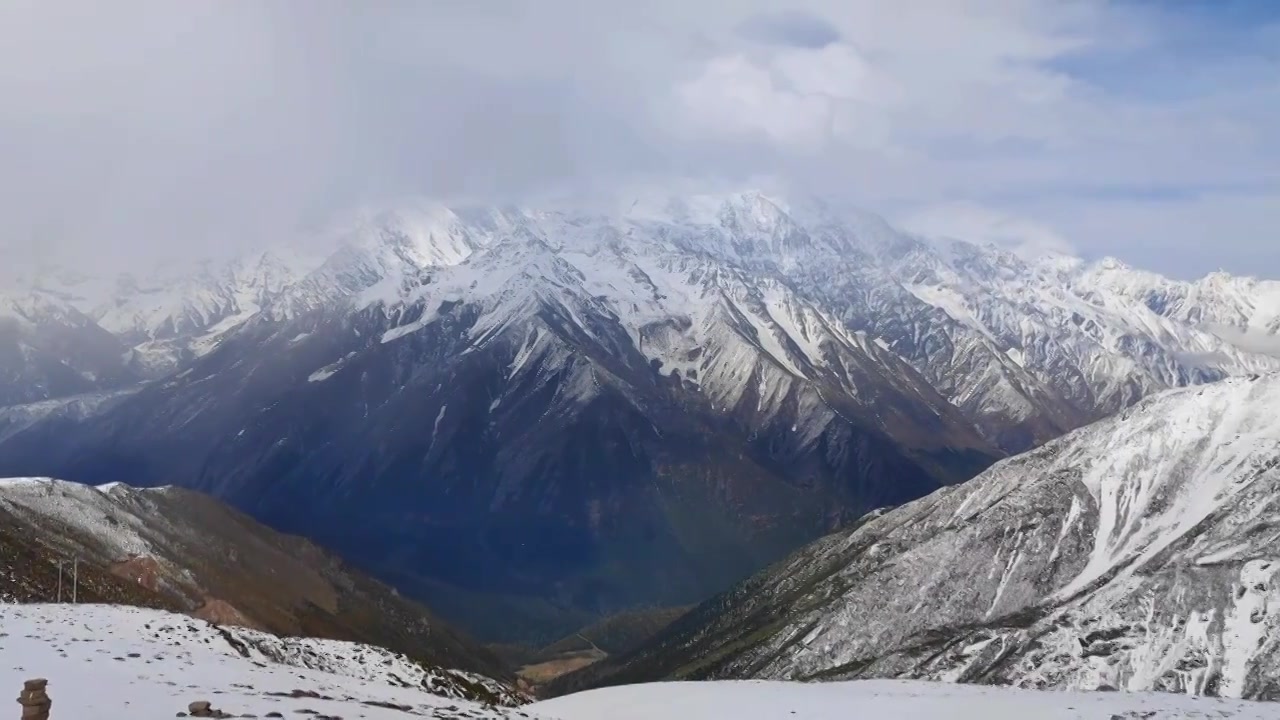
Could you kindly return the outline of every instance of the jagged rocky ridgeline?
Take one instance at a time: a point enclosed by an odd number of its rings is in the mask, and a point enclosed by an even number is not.
[[[1167,392],[1029,453],[1001,462],[969,483],[943,490],[894,510],[870,515],[854,528],[829,536],[690,613],[644,649],[561,680],[559,691],[585,686],[673,678],[775,678],[821,680],[890,677],[1011,684],[1022,687],[1145,690],[1280,700],[1280,395],[1280,374]]]

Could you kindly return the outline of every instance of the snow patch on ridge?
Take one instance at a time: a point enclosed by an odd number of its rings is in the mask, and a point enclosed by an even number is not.
[[[1280,381],[1263,385],[1229,381],[1231,388],[1214,386],[1180,392],[1188,402],[1160,404],[1157,412],[1149,402],[1127,413],[1132,424],[1121,425],[1117,434],[1106,440],[1082,479],[1100,509],[1094,549],[1078,578],[1060,592],[1067,597],[1124,563],[1126,572],[1132,572],[1209,517],[1228,500],[1249,488],[1251,468],[1263,468],[1280,455],[1280,432],[1274,419],[1258,412],[1258,407],[1280,407]],[[1256,387],[1263,397],[1252,397],[1246,402],[1238,402],[1232,389]],[[1158,412],[1148,423],[1139,422],[1139,415]],[[1160,430],[1153,435],[1152,424]]]
[[[116,482],[97,487],[47,478],[0,478],[0,505],[19,513],[36,516],[51,527],[66,527],[98,540],[115,557],[121,560],[136,556],[153,554],[147,525],[128,509],[127,504],[135,497],[146,493],[163,492],[163,488],[151,489],[135,489]]]

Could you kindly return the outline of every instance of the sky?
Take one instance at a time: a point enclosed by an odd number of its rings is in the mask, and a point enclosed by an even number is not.
[[[13,267],[57,261],[104,267],[281,242],[349,209],[409,197],[531,203],[550,195],[600,196],[639,184],[719,190],[768,184],[857,204],[917,233],[1004,244],[1030,255],[1050,251],[1117,257],[1134,265],[1188,279],[1216,269],[1280,278],[1280,3],[1269,0],[661,0],[500,0],[223,2],[215,0],[101,2],[6,0],[0,4],[0,258]]]

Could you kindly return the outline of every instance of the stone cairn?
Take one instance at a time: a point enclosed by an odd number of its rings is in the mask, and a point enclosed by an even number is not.
[[[179,716],[185,716],[189,714],[190,717],[201,718],[230,718],[232,716],[224,711],[212,708],[210,702],[206,701],[194,701],[189,704],[187,714],[179,713]]]
[[[49,720],[51,701],[46,692],[47,679],[33,679],[25,681],[23,689],[17,701],[23,708],[21,720]]]

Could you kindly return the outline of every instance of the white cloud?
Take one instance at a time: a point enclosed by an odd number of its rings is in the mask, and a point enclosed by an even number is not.
[[[1265,190],[1219,193],[1209,192],[1189,197],[1138,199],[1120,197],[1094,200],[1083,213],[1078,204],[1044,199],[1033,208],[1037,215],[1072,237],[1090,238],[1090,244],[1084,251],[1091,256],[1116,255],[1140,261],[1149,268],[1186,278],[1198,277],[1218,269],[1275,279],[1280,275],[1280,187]]]
[[[805,152],[817,152],[833,144],[878,148],[887,138],[884,125],[886,111],[896,99],[896,90],[888,79],[878,76],[876,70],[850,44],[835,42],[819,48],[786,47],[753,57],[743,52],[712,58],[695,78],[678,86],[676,93],[685,122],[696,133],[737,135],[745,140],[763,139]]]
[[[427,3],[176,3],[148,0],[119,4],[14,0],[0,5],[0,212],[0,248],[29,258],[33,247],[105,260],[261,242],[324,214],[387,196],[413,195],[518,198],[558,189],[596,192],[640,180],[682,177],[714,184],[767,176],[895,216],[920,215],[923,208],[951,208],[957,232],[1043,235],[1049,226],[1086,253],[1111,252],[1143,265],[1163,262],[1173,245],[1160,213],[1191,211],[1190,199],[1143,211],[1108,198],[1152,189],[1223,188],[1198,198],[1198,217],[1224,216],[1240,195],[1225,189],[1275,186],[1280,159],[1280,77],[1271,58],[1233,37],[1180,66],[1172,6],[1041,0],[796,0],[783,15],[771,0],[616,0],[444,0]],[[1268,256],[1254,231],[1215,239],[1235,268]],[[1248,215],[1259,227],[1280,225],[1280,212],[1254,200]],[[1123,224],[1131,240],[1104,231]]]
[[[901,219],[900,225],[910,231],[924,236],[951,239],[961,239],[984,244],[993,244],[1012,251],[1026,259],[1033,259],[1049,254],[1073,254],[1075,250],[1068,240],[1046,225],[1027,218],[1017,217],[995,209],[970,203],[949,203],[920,210]]]
[[[684,120],[695,139],[704,133],[724,133],[748,141],[760,139],[811,151],[822,147],[828,139],[832,108],[829,98],[802,95],[778,86],[769,68],[761,67],[741,54],[716,58],[708,62],[699,76],[677,88],[676,94]]]

